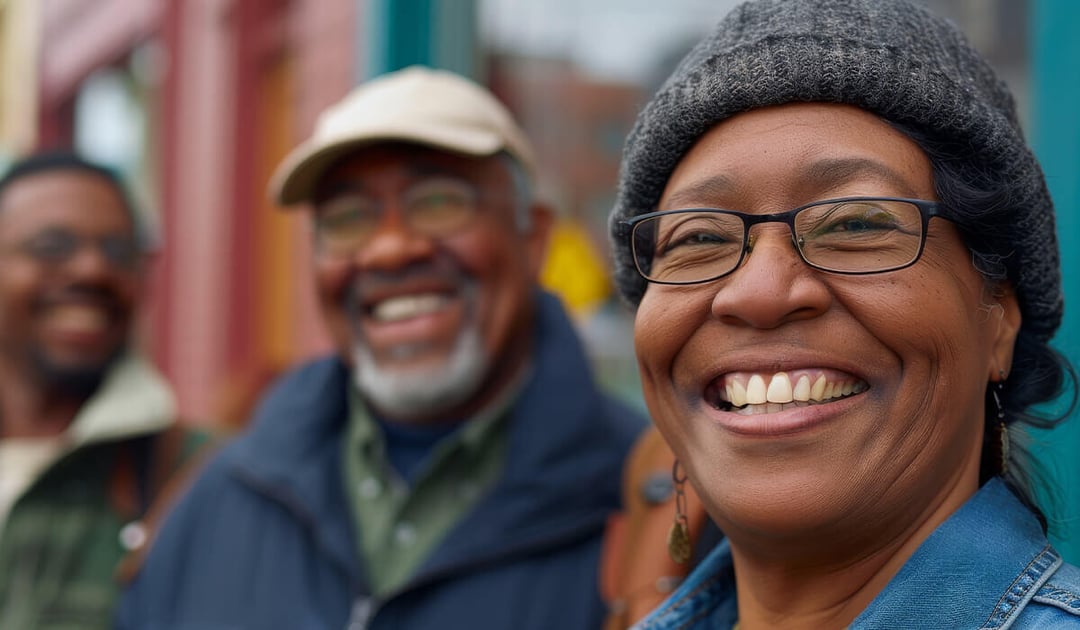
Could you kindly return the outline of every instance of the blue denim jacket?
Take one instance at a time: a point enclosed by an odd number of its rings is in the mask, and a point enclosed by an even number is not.
[[[1001,480],[995,479],[986,484],[924,542],[886,587],[848,627],[854,629],[943,628],[975,629],[1080,628],[1080,569],[1064,562],[1047,541],[1035,516],[1022,504]],[[661,606],[633,628],[640,630],[731,628],[738,618],[733,567],[729,545],[725,540],[689,575],[685,581]]]

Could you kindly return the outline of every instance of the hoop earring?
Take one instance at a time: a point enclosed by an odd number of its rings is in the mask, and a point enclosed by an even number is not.
[[[691,550],[691,543],[689,534],[688,519],[686,513],[686,499],[684,488],[687,477],[684,471],[680,471],[681,465],[677,458],[672,467],[672,479],[674,484],[676,513],[667,539],[668,553],[673,562],[677,564],[685,564],[690,560]]]
[[[1004,407],[1002,401],[1004,386],[1006,376],[1004,372],[999,370],[1000,379],[996,382],[992,384],[991,392],[997,409],[997,424],[999,444],[999,453],[1000,457],[999,464],[1000,475],[1005,476],[1008,471],[1008,462],[1010,446],[1010,440],[1007,426],[1005,420],[1005,416]]]

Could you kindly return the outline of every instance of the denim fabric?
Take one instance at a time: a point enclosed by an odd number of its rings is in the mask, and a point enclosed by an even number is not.
[[[978,628],[983,629],[1080,628],[1080,569],[1064,562],[1047,541],[1036,518],[1014,495],[1002,481],[995,479],[985,485],[921,545],[886,587],[850,625],[851,630],[910,628]],[[640,630],[731,628],[738,618],[730,547],[725,539],[666,601],[634,628]]]

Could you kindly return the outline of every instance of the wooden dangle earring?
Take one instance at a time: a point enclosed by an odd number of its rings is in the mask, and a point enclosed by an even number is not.
[[[1006,376],[1003,370],[999,370],[999,380],[993,384],[991,391],[993,397],[997,408],[997,426],[999,434],[999,442],[1000,456],[999,469],[1002,476],[1006,475],[1008,471],[1008,461],[1010,444],[1010,440],[1008,431],[1005,420],[1005,414],[1002,400],[1005,380]]]
[[[669,557],[677,564],[685,564],[690,560],[691,546],[686,509],[686,499],[684,488],[687,476],[681,469],[680,461],[676,458],[672,470],[672,476],[675,492],[675,501],[676,511],[674,520],[668,534],[667,542]]]

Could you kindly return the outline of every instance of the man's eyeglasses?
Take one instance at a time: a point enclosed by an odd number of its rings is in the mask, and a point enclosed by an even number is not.
[[[433,177],[416,183],[408,188],[401,197],[401,209],[405,223],[412,231],[426,236],[438,238],[451,235],[467,226],[479,212],[479,196],[474,186],[466,181],[450,177]],[[315,212],[315,224],[317,244],[320,250],[331,255],[350,255],[369,243],[378,230],[385,214],[385,208],[381,202],[363,193],[353,192],[339,195],[317,205]]]
[[[92,237],[81,235],[64,228],[49,228],[34,235],[16,245],[16,250],[26,256],[38,262],[49,265],[58,265],[68,262],[86,245],[96,246],[106,261],[115,268],[130,270],[136,267],[142,251],[135,238],[129,236],[111,235]]]
[[[803,261],[812,268],[839,274],[870,274],[898,270],[914,264],[922,254],[929,218],[942,215],[938,203],[923,200],[885,197],[849,197],[815,202],[781,213],[759,215],[709,208],[672,210],[647,213],[622,222],[629,233],[634,262],[639,273],[650,282],[665,284],[692,284],[712,281],[735,271],[751,248],[748,236],[751,226],[763,223],[779,222],[789,226],[795,246]]]

